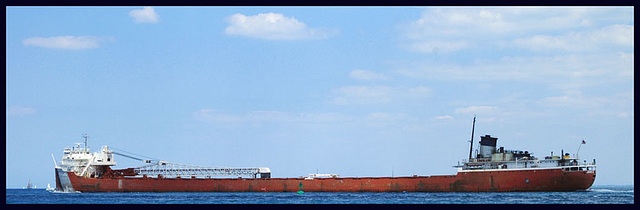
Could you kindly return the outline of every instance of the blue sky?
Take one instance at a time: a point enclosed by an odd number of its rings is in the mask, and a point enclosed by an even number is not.
[[[498,137],[498,145],[510,149],[528,150],[540,158],[562,150],[574,154],[583,139],[588,143],[580,148],[580,157],[587,160],[596,159],[598,164],[596,184],[633,184],[634,172],[634,22],[633,7],[169,7],[6,7],[6,188],[24,187],[29,179],[41,188],[55,181],[51,152],[59,160],[64,148],[81,141],[84,133],[89,134],[89,145],[95,152],[103,145],[171,162],[205,166],[270,167],[273,177],[298,177],[313,173],[333,173],[346,176],[395,176],[455,174],[453,166],[468,156],[472,119],[477,116],[475,139],[486,134]],[[140,166],[144,164],[118,156],[118,168]]]

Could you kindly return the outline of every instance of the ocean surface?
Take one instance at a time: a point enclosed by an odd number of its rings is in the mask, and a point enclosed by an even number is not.
[[[634,185],[628,185],[620,186],[616,185],[602,185],[594,186],[586,191],[574,192],[538,192],[516,193],[317,193],[309,192],[301,194],[293,193],[187,193],[183,192],[167,193],[61,193],[49,192],[44,189],[6,189],[6,204],[634,204]]]

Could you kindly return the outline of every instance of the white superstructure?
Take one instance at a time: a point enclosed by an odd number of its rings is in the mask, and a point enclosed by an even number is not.
[[[88,136],[84,135],[85,140],[83,148],[80,143],[76,143],[76,145],[69,148],[69,147],[64,149],[62,159],[59,166],[62,170],[67,171],[74,172],[78,175],[82,176],[91,177],[101,176],[104,171],[99,169],[103,169],[105,167],[91,167],[94,166],[115,166],[116,164],[113,153],[107,146],[103,146],[100,152],[91,153],[90,149],[87,145],[87,140]]]
[[[561,168],[561,169],[571,171],[596,171],[596,166],[595,159],[590,164],[585,160],[580,160],[578,157],[572,158],[569,153],[561,154],[563,156],[547,156],[542,160],[537,158],[527,151],[513,150],[505,150],[504,147],[497,148],[496,146],[497,138],[486,135],[481,137],[479,154],[467,161],[463,161],[463,164],[456,166],[459,172],[468,172],[492,170],[517,170]]]
[[[100,152],[91,153],[87,143],[88,137],[85,133],[84,137],[84,146],[80,143],[76,143],[75,146],[64,148],[62,160],[58,166],[57,162],[55,166],[65,172],[73,172],[77,175],[89,178],[102,177],[108,173],[113,173],[109,166],[116,166],[114,154],[116,154],[141,161],[148,164],[140,167],[131,168],[133,173],[137,176],[141,176],[156,177],[160,176],[165,177],[204,177],[209,178],[219,176],[249,176],[253,178],[261,177],[259,178],[270,178],[271,170],[266,167],[244,167],[240,168],[236,167],[232,168],[228,167],[205,167],[190,165],[173,163],[159,160],[147,160],[111,151],[108,146],[103,146]]]

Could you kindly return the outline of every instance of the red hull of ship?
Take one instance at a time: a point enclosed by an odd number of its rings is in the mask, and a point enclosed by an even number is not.
[[[223,178],[150,178],[132,177],[110,178],[85,178],[77,176],[72,172],[67,172],[71,184],[76,191],[87,192],[296,192],[300,190],[307,192],[497,192],[568,191],[585,190],[593,184],[595,177],[595,171],[565,171],[561,169],[539,169],[537,170],[505,170],[460,172],[456,175],[399,177],[381,177],[317,178],[310,180],[302,178],[239,178],[235,179]],[[298,188],[302,182],[302,189]]]

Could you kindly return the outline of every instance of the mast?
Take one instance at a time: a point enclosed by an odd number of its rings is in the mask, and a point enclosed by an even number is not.
[[[475,124],[476,116],[474,115],[472,127],[471,141],[470,145],[470,149],[468,161],[470,162],[471,161],[472,153],[474,132]]]
[[[52,152],[51,155],[52,156],[55,168],[58,168],[57,163],[53,154]]]

